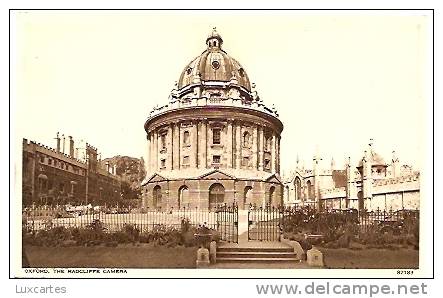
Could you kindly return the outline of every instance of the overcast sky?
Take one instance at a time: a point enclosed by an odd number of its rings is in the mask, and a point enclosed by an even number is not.
[[[75,11],[53,12],[33,11],[26,13],[15,12],[13,38],[12,93],[16,140],[23,137],[55,147],[54,135],[58,132],[73,136],[75,140],[84,139],[99,149],[103,157],[110,157],[118,154],[136,157],[144,156],[147,148],[143,125],[153,105],[167,103],[169,93],[186,65],[205,49],[205,39],[215,25],[224,40],[223,49],[242,64],[267,106],[274,104],[284,125],[281,142],[282,170],[287,171],[294,167],[297,155],[310,168],[313,155],[317,149],[326,167],[333,156],[340,168],[348,155],[355,164],[361,158],[370,138],[374,139],[374,149],[390,161],[392,149],[396,151],[401,161],[419,168],[424,161],[426,140],[430,132],[425,129],[425,122],[430,116],[426,109],[432,99],[428,86],[430,78],[425,76],[429,37],[427,16],[394,15],[390,12],[371,15],[371,11],[353,12],[212,12],[186,12]]]

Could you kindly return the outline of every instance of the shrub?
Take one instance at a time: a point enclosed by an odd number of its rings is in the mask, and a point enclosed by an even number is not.
[[[140,231],[134,224],[125,224],[123,227],[123,233],[127,234],[128,238],[128,239],[130,242],[134,242],[139,241]]]

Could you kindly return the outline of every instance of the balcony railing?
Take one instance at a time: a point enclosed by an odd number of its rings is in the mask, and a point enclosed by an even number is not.
[[[227,98],[221,97],[213,97],[209,98],[205,97],[199,97],[201,98],[196,98],[176,99],[165,105],[161,106],[157,106],[153,108],[149,114],[149,118],[156,116],[165,112],[182,108],[196,107],[211,106],[218,106],[237,107],[255,110],[265,113],[277,118],[279,117],[278,113],[273,109],[266,107],[262,102],[256,101],[246,101],[242,99]]]

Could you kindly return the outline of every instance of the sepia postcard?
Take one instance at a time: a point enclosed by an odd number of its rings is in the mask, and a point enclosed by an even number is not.
[[[11,144],[13,163],[11,198],[11,277],[40,278],[422,278],[433,275],[433,10],[223,10],[11,10],[10,14]]]

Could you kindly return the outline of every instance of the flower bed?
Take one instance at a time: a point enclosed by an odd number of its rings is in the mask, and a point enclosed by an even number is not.
[[[329,248],[349,248],[351,243],[355,243],[374,248],[412,247],[418,250],[419,234],[419,221],[418,217],[410,216],[399,217],[397,221],[387,223],[387,221],[374,221],[368,225],[362,226],[359,217],[344,213],[325,213],[304,212],[300,211],[284,218],[283,227],[283,237],[290,240],[294,240],[300,242],[301,246],[308,249],[314,245],[320,245]]]
[[[132,243],[151,243],[155,245],[164,245],[170,247],[174,247],[178,245],[182,245],[187,247],[198,246],[201,244],[195,236],[202,227],[193,227],[187,219],[183,219],[181,225],[180,230],[172,226],[160,225],[155,225],[152,229],[141,231],[133,224],[125,224],[122,229],[118,231],[108,232],[101,221],[95,220],[90,224],[83,228],[75,227],[67,227],[60,226],[34,231],[29,231],[23,228],[23,244],[38,246],[90,246],[103,245],[112,247],[119,244]],[[211,240],[218,241],[218,235],[217,231],[205,227],[205,232],[211,234]]]

